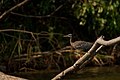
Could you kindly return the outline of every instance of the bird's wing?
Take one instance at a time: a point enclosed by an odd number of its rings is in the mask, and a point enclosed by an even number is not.
[[[73,42],[73,45],[72,46],[76,49],[80,49],[85,50],[85,51],[90,49],[91,48],[93,43],[88,42],[84,41],[77,41]]]

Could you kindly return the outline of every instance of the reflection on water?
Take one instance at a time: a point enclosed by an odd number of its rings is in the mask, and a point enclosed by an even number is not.
[[[69,79],[70,80],[80,80],[78,79],[83,80],[120,80],[120,66],[115,66],[117,67],[90,67],[92,68],[88,67],[90,68],[85,68],[78,72],[73,76],[69,77],[68,76],[65,80]]]
[[[120,66],[115,66],[113,67],[86,67],[83,69],[74,74],[68,75],[63,79],[61,80],[120,80]],[[21,76],[30,80],[51,80],[54,76],[58,74],[58,72],[54,71],[50,72],[52,71],[49,72],[47,71],[43,71],[41,72],[27,73],[20,73],[15,75],[20,76]]]

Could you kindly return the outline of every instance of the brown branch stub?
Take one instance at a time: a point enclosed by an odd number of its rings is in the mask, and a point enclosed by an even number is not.
[[[66,75],[66,74],[75,70],[79,68],[77,67],[81,68],[85,65],[84,64],[88,63],[89,61],[90,60],[95,56],[97,51],[101,49],[103,46],[103,45],[108,46],[115,44],[119,42],[120,42],[120,36],[118,37],[107,41],[103,40],[103,39],[102,35],[101,37],[97,39],[89,51],[75,62],[73,65],[73,66],[70,67],[60,73],[51,80],[57,80]],[[61,74],[64,73],[64,75]]]
[[[21,6],[30,0],[25,0],[20,3],[14,6],[8,10],[3,13],[0,17],[0,21],[2,19],[9,13],[15,9]]]

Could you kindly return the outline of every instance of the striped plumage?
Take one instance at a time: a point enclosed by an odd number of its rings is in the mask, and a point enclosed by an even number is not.
[[[94,44],[89,42],[83,41],[78,41],[72,42],[72,34],[68,34],[68,35],[63,36],[65,37],[69,37],[70,39],[70,45],[75,49],[80,49],[84,51],[88,51],[92,46]]]

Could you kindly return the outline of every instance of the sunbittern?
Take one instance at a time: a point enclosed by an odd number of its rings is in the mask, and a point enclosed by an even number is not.
[[[65,37],[69,37],[70,39],[70,44],[72,48],[84,51],[85,53],[87,51],[92,47],[93,43],[84,41],[78,41],[72,42],[72,34],[69,34],[64,36]],[[100,61],[95,57],[92,59],[100,65],[102,64],[101,61]],[[82,56],[83,56],[83,55],[82,54]]]
[[[69,37],[70,39],[70,45],[75,49],[82,49],[83,51],[87,51],[92,47],[93,43],[88,42],[84,41],[78,41],[72,42],[72,34],[68,34],[68,35],[63,36],[65,37]]]

